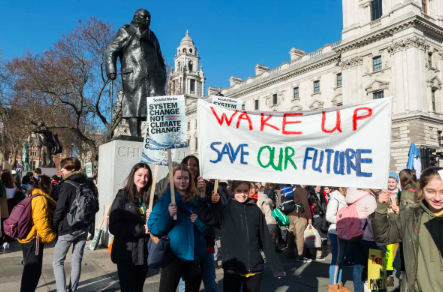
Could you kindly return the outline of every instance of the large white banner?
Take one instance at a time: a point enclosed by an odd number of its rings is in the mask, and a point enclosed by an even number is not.
[[[391,130],[391,97],[357,104],[310,111],[288,112],[268,112],[233,110],[198,100],[198,142],[201,176],[206,179],[218,179],[256,181],[275,183],[367,188],[386,189],[389,173]]]

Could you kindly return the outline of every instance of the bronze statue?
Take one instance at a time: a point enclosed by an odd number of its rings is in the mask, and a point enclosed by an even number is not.
[[[150,29],[151,15],[146,9],[138,9],[135,13],[132,21],[130,25],[125,25],[120,28],[114,40],[108,47],[106,53],[106,73],[109,79],[115,80],[117,74],[116,65],[117,57],[120,57],[123,88],[122,113],[122,117],[127,119],[131,135],[139,137],[142,137],[141,124],[142,120],[145,120],[147,115],[147,97],[154,96],[161,96],[165,95],[166,76],[166,68],[160,48],[159,42],[155,35]]]
[[[41,144],[41,161],[43,167],[56,167],[52,156],[57,154],[62,153],[62,147],[58,139],[58,134],[53,135],[51,131],[45,125],[44,121],[39,121],[39,124],[34,123],[37,127],[33,132],[38,134],[39,141]]]
[[[23,172],[25,173],[33,171],[29,163],[28,149],[28,144],[26,141],[22,143],[22,163],[24,168]]]

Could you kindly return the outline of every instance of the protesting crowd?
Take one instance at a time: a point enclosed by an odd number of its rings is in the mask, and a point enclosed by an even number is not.
[[[277,255],[283,251],[287,257],[304,264],[314,261],[324,261],[327,254],[332,253],[332,260],[329,269],[329,291],[368,291],[368,260],[371,250],[380,250],[385,253],[391,244],[398,244],[397,255],[392,257],[401,267],[400,285],[394,291],[443,291],[443,281],[440,276],[443,265],[441,254],[442,243],[443,182],[439,172],[442,168],[433,167],[424,170],[418,181],[414,171],[405,169],[398,174],[391,172],[388,179],[388,190],[320,186],[290,185],[241,181],[220,182],[201,179],[198,158],[189,155],[179,164],[173,164],[173,187],[168,176],[155,184],[153,209],[149,208],[151,189],[154,184],[150,167],[144,163],[136,163],[129,173],[124,187],[116,195],[109,214],[109,230],[114,237],[111,259],[117,266],[121,291],[142,291],[149,268],[159,269],[161,274],[159,292],[187,291],[199,291],[202,282],[207,291],[218,291],[216,280],[216,268],[223,268],[223,291],[259,291],[264,271],[264,256],[272,271],[274,277],[280,278],[286,275]],[[82,257],[94,215],[98,210],[98,194],[92,180],[86,177],[77,158],[68,158],[61,161],[62,178],[50,178],[37,172],[24,175],[21,182],[17,174],[7,170],[1,172],[0,197],[5,197],[10,216],[2,219],[2,248],[7,249],[15,237],[23,248],[23,272],[20,292],[35,291],[41,274],[44,245],[55,241],[53,268],[58,291],[76,291],[80,278]],[[72,265],[69,285],[66,282],[64,263],[67,252],[72,245]],[[344,268],[353,268],[353,287],[344,287],[342,272]],[[387,286],[394,286],[394,273],[388,271]],[[32,223],[27,229],[22,222],[27,220]],[[16,223],[17,229],[8,228],[9,223]],[[25,209],[31,210],[27,217]]]

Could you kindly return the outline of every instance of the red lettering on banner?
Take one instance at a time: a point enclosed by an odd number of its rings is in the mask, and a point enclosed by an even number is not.
[[[222,126],[223,124],[224,119],[229,127],[234,117],[238,112],[237,110],[233,113],[229,119],[228,119],[226,114],[224,113],[222,113],[222,115],[221,120],[218,116],[214,108],[212,106],[210,107],[219,124]],[[238,126],[237,127],[238,129]]]
[[[338,131],[341,133],[342,132],[341,127],[341,120],[340,111],[337,111],[336,124],[335,128],[334,128],[331,130],[326,130],[325,127],[326,117],[326,113],[324,110],[322,113],[322,131],[326,133],[332,133],[337,130]]]
[[[286,131],[286,125],[291,124],[298,124],[302,122],[300,121],[287,121],[286,118],[288,117],[297,116],[301,116],[304,114],[302,113],[285,113],[283,116],[282,134],[287,135],[300,135],[303,133],[300,131]]]
[[[279,131],[281,130],[277,127],[273,125],[267,123],[268,120],[271,119],[272,115],[271,115],[265,119],[264,120],[264,115],[265,114],[261,113],[261,127],[260,131],[263,131],[265,126],[268,126],[278,131]]]
[[[243,120],[243,119],[248,121],[249,125],[249,129],[252,130],[253,128],[252,123],[249,117],[249,116],[245,110],[239,117],[238,120],[237,124],[237,128],[239,128],[240,121]]]
[[[367,107],[362,107],[354,110],[353,119],[353,130],[356,131],[357,129],[357,121],[360,120],[365,119],[371,116],[372,116],[372,109]],[[356,115],[359,113],[357,112],[362,110],[364,110],[368,111],[368,113],[364,115],[360,116]]]

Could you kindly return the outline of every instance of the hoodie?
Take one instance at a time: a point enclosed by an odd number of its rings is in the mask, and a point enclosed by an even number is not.
[[[443,216],[438,217],[428,209],[426,202],[425,204],[422,200],[419,204],[424,211],[421,218],[419,237],[419,245],[417,258],[418,262],[417,271],[417,279],[420,290],[424,292],[429,291],[443,291],[443,281],[442,277],[443,269],[443,259],[441,253],[443,250]]]
[[[336,219],[338,211],[342,208],[346,206],[346,197],[342,195],[339,191],[335,191],[331,193],[330,192],[330,197],[328,207],[327,205],[326,220],[331,223],[330,227],[328,232],[332,234],[337,234],[336,227],[337,219]]]
[[[356,204],[356,208],[360,218],[362,230],[365,225],[367,221],[368,222],[367,226],[364,231],[363,240],[370,241],[374,241],[374,236],[372,231],[372,227],[371,220],[367,217],[374,212],[377,207],[377,203],[376,199],[374,195],[368,191],[354,188],[348,188],[346,198],[346,204],[350,205],[359,200]]]

